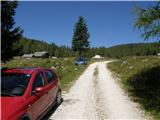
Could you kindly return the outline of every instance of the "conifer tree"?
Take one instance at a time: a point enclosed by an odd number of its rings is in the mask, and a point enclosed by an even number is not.
[[[137,18],[134,24],[135,28],[139,29],[140,31],[141,33],[142,31],[142,37],[146,40],[150,38],[156,38],[159,42],[160,40],[160,1],[159,1],[155,4],[157,5],[151,6],[149,7],[145,9],[146,8],[138,8],[140,7],[135,8],[135,12],[137,16]]]
[[[74,31],[74,32],[72,40],[72,47],[73,51],[78,51],[80,58],[82,54],[82,52],[85,52],[89,47],[89,42],[88,40],[90,35],[89,35],[87,26],[85,22],[83,17],[81,16],[80,16],[78,21],[75,26]]]
[[[1,1],[1,36],[2,34],[1,43],[1,58],[3,62],[4,60],[4,62],[10,59],[15,55],[16,55],[19,50],[15,44],[16,44],[21,37],[22,33],[22,29],[21,31],[20,27],[14,27],[15,23],[13,16],[15,15],[15,10],[18,4],[17,1]]]

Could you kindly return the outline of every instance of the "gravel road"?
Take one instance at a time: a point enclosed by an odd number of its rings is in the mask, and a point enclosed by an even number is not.
[[[117,120],[142,120],[146,119],[144,116],[143,111],[139,109],[137,104],[132,102],[124,93],[112,76],[111,72],[106,68],[106,63],[110,62],[109,61],[107,62],[98,62],[91,64],[79,78],[71,88],[68,93],[64,93],[63,96],[64,101],[63,102],[54,113],[50,118],[50,120],[75,119],[81,119],[100,120],[108,119]],[[97,68],[98,72],[96,73],[95,71]]]

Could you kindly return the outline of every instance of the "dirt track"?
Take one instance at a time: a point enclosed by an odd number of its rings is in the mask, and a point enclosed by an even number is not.
[[[98,63],[91,64],[75,83],[71,88],[69,92],[64,94],[63,93],[63,97],[64,101],[50,118],[51,120],[54,119],[85,119],[97,120],[110,119],[125,119],[140,120],[145,119],[144,115],[142,114],[143,112],[138,108],[136,104],[130,101],[129,97],[127,97],[119,86],[116,82],[112,76],[110,71],[106,68],[106,63],[109,63],[107,62],[96,62]],[[94,74],[95,68],[97,67],[98,69],[98,74]]]

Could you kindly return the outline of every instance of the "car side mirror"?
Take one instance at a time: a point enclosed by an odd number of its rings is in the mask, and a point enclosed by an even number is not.
[[[34,94],[38,96],[42,95],[45,91],[44,87],[36,87],[35,90]]]

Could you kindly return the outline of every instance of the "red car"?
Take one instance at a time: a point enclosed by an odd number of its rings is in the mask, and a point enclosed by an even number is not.
[[[51,109],[53,105],[58,105],[60,104],[62,99],[61,96],[61,92],[59,79],[57,75],[54,70],[50,69],[36,68],[19,68],[15,69],[7,69],[1,70],[1,114],[2,120],[36,120],[42,118],[49,109],[50,107]]]

